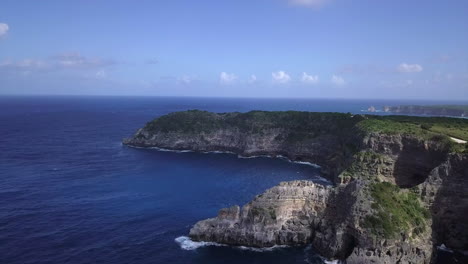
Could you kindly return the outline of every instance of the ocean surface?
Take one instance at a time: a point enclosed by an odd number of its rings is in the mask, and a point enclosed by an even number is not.
[[[2,96],[0,100],[0,263],[10,264],[45,263],[185,263],[323,263],[322,258],[314,253],[312,248],[291,247],[262,250],[195,243],[185,238],[191,226],[199,220],[215,216],[220,208],[246,203],[258,194],[282,181],[301,179],[321,181],[319,169],[312,166],[291,163],[285,160],[265,158],[243,159],[231,154],[176,153],[145,149],[136,149],[122,146],[121,140],[132,135],[135,131],[153,118],[175,111],[198,109],[218,112],[260,110],[293,110],[345,112],[360,113],[371,105],[380,105],[452,103],[444,102],[361,100],[250,99],[144,97],[24,97]]]

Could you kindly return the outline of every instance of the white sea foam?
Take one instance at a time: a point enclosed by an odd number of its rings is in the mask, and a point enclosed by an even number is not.
[[[338,264],[343,263],[341,261],[337,260],[324,260],[324,263],[329,264]]]
[[[449,248],[446,247],[445,244],[441,244],[440,246],[437,246],[437,250],[438,248],[439,250],[448,252],[453,253],[453,250]]]
[[[133,148],[150,149],[154,149],[159,151],[168,152],[184,153],[189,152],[196,152],[192,150],[176,150],[157,147],[143,147],[128,145],[128,146]],[[305,165],[312,166],[316,168],[320,168],[320,166],[314,163],[302,161],[292,161],[286,157],[281,155],[277,155],[276,158],[280,158],[288,161],[293,163]],[[268,155],[263,155],[247,156],[237,155],[239,159],[240,158],[246,159],[255,158],[265,157],[266,158],[275,158],[274,156]],[[235,152],[227,151],[205,151],[200,153],[208,154],[212,153],[219,154],[236,154]]]
[[[253,247],[249,247],[241,246],[237,247],[238,249],[251,251],[258,252],[266,252],[275,250],[283,248],[287,248],[290,246],[284,245],[275,245],[271,247],[257,248]]]
[[[247,156],[237,155],[238,158],[246,159],[257,158],[279,158],[287,161],[292,163],[304,165],[311,166],[318,169],[322,167],[314,163],[302,161],[293,161],[282,155],[271,156],[269,155],[265,155]],[[196,151],[191,150],[176,150],[168,149],[157,147],[143,147],[133,146],[129,145],[129,147],[135,148],[148,149],[154,149],[158,151],[169,152],[181,153],[194,152]],[[212,153],[219,154],[236,154],[236,153],[228,151],[204,151],[206,152],[201,152],[199,153],[208,154]],[[332,184],[332,182],[323,177],[317,176],[318,180],[326,183],[327,184]]]
[[[246,156],[238,155],[238,158],[245,159],[261,158],[272,158],[271,156],[265,155],[248,156]]]
[[[320,257],[325,264],[341,264],[345,262],[338,260],[331,260],[324,258],[326,257],[321,256]]]
[[[330,264],[341,264],[345,263],[345,262],[338,260],[330,260],[322,256],[316,254],[311,244],[309,244],[304,250],[305,257],[304,261],[307,263],[317,263],[317,260],[320,259],[323,263]]]
[[[175,242],[179,244],[182,250],[194,250],[201,247],[210,246],[225,246],[223,245],[218,243],[212,242],[201,242],[193,241],[188,237],[184,236],[180,236],[175,239]]]
[[[150,149],[154,149],[159,151],[168,152],[184,153],[193,152],[192,150],[175,150],[162,148],[156,147],[150,147]]]
[[[293,161],[293,163],[306,165],[311,166],[316,168],[320,168],[320,166],[314,163],[301,161]]]
[[[180,245],[181,249],[186,250],[195,250],[201,247],[210,246],[228,246],[228,245],[212,242],[202,242],[192,241],[189,237],[185,236],[180,236],[175,239],[175,242]],[[282,248],[286,248],[290,246],[282,245],[275,245],[275,246],[263,248],[247,247],[243,246],[233,247],[241,250],[245,250],[259,252],[264,252],[271,251]]]
[[[229,151],[206,151],[201,153],[208,154],[212,153],[217,154],[236,154],[236,153]]]

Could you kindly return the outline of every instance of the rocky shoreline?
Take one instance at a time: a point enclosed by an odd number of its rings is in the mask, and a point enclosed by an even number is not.
[[[463,220],[468,219],[468,155],[464,153],[454,153],[449,142],[439,137],[418,132],[412,133],[392,133],[367,129],[372,117],[330,113],[282,112],[260,112],[215,114],[201,111],[188,111],[167,115],[149,123],[131,138],[123,141],[126,145],[140,147],[155,147],[173,150],[212,151],[226,151],[245,156],[265,155],[286,157],[292,161],[309,162],[321,165],[323,176],[334,182],[334,186],[325,186],[308,181],[283,182],[261,194],[246,205],[221,209],[217,217],[197,222],[190,231],[189,237],[195,241],[207,241],[239,246],[268,247],[275,245],[301,245],[310,244],[322,255],[330,259],[345,260],[349,263],[434,263],[438,245],[442,244],[457,251],[468,249],[468,224]]]

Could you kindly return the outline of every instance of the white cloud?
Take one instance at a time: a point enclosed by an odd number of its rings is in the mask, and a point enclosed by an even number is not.
[[[328,0],[288,0],[289,3],[293,5],[299,6],[310,7],[319,7],[328,2],[330,1]]]
[[[230,84],[234,82],[237,78],[237,76],[235,74],[231,73],[221,72],[220,77],[220,83],[223,84]]]
[[[42,71],[46,70],[50,71],[65,70],[97,70],[117,63],[113,61],[100,58],[92,58],[83,56],[77,53],[67,53],[44,59],[35,59],[29,58],[21,60],[5,60],[0,62],[0,70],[17,71]]]
[[[419,72],[423,71],[423,67],[421,65],[417,64],[413,64],[401,63],[401,64],[397,66],[397,71],[402,73],[406,73]]]
[[[180,76],[177,80],[177,83],[188,84],[190,84],[193,80],[194,82],[195,77],[188,75],[182,75],[184,76]]]
[[[252,74],[249,79],[248,82],[249,83],[254,83],[258,80],[257,79],[256,75],[254,75]]]
[[[107,78],[107,73],[105,72],[107,71],[101,70],[97,72],[96,71],[95,77],[98,79],[103,79]]]
[[[274,82],[281,83],[286,83],[290,81],[291,79],[291,78],[286,72],[282,71],[278,71],[276,72],[272,72],[272,77]]]
[[[41,70],[49,68],[50,66],[46,61],[35,59],[25,59],[16,61],[11,60],[7,60],[0,62],[0,69],[11,70],[27,71],[34,70]]]
[[[310,84],[314,84],[318,83],[319,79],[318,75],[309,75],[305,72],[303,72],[301,80],[302,80],[302,82]]]
[[[111,60],[107,60],[100,58],[95,58],[87,57],[83,56],[78,53],[63,53],[52,58],[54,63],[59,66],[65,68],[92,68],[112,65],[116,63]]]
[[[7,34],[7,33],[9,29],[9,28],[8,24],[4,23],[0,23],[0,37],[1,37]]]
[[[335,85],[336,85],[340,86],[345,84],[345,81],[341,76],[333,75],[331,79],[331,82]]]

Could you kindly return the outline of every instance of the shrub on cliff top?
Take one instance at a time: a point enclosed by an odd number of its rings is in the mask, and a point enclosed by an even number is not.
[[[291,111],[252,111],[245,113],[222,113],[218,114],[199,110],[190,110],[182,112],[177,112],[162,116],[146,124],[145,129],[152,133],[163,132],[201,133],[215,131],[219,129],[235,129],[244,133],[261,134],[270,129],[281,129],[286,132],[281,136],[289,143],[295,143],[322,135],[337,135],[346,136],[357,131],[356,126],[364,133],[374,132],[388,134],[406,134],[430,141],[436,135],[450,136],[462,139],[468,140],[468,120],[464,119],[436,117],[390,116],[367,116],[338,113],[326,113]],[[453,149],[449,140],[442,140],[447,146],[455,151],[460,152],[458,145]]]
[[[430,215],[428,210],[422,206],[418,196],[413,192],[401,190],[398,186],[385,182],[371,184],[369,188],[371,196],[373,200],[372,208],[374,213],[366,217],[363,224],[363,227],[370,228],[373,234],[386,238],[396,238],[402,232],[411,234],[414,237],[425,231],[427,219]]]
[[[367,119],[357,125],[362,129],[368,132],[379,132],[389,134],[409,134],[417,136],[424,139],[427,139],[436,134],[441,134],[459,138],[464,140],[468,140],[468,119],[459,118],[437,117],[427,117],[405,116],[371,116],[369,115]]]
[[[252,111],[245,113],[221,113],[219,114],[196,110],[189,110],[191,111],[177,112],[162,116],[146,124],[145,129],[151,132],[182,132],[187,133],[210,132],[220,129],[235,129],[243,132],[255,134],[260,134],[269,129],[285,129],[291,133],[287,136],[290,141],[297,141],[323,134],[335,134],[342,133],[353,127],[360,120],[353,118],[351,114],[335,113],[324,113],[289,111]]]

